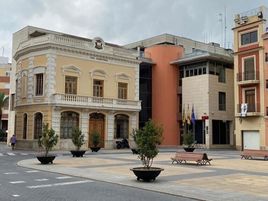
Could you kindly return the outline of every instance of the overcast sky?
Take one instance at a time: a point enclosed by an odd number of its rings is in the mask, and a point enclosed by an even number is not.
[[[25,26],[30,25],[75,35],[91,38],[98,36],[103,38],[105,41],[122,45],[140,40],[164,33],[168,33],[185,37],[204,42],[217,42],[223,44],[224,39],[224,20],[220,21],[220,12],[224,18],[224,11],[226,7],[226,25],[227,23],[226,36],[227,47],[232,48],[232,31],[234,15],[264,5],[268,8],[268,0],[0,0],[0,46],[1,50],[0,55],[11,57],[12,34]]]

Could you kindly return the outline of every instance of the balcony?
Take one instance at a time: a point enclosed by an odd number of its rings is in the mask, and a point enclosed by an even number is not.
[[[97,109],[111,110],[115,110],[140,111],[141,109],[141,102],[139,101],[130,100],[118,99],[107,98],[99,97],[82,96],[67,94],[58,94],[58,93],[53,95],[52,102],[54,104],[57,106],[72,107],[95,108],[94,109],[99,108]]]
[[[243,72],[237,73],[237,81],[239,85],[248,84],[258,84],[259,82],[259,71],[246,71],[248,72]]]
[[[260,116],[260,104],[258,103],[254,103],[256,104],[247,104],[247,111],[246,116]],[[238,113],[240,114],[236,116],[240,116],[241,112],[241,105],[243,104],[238,104],[237,107],[237,113]]]

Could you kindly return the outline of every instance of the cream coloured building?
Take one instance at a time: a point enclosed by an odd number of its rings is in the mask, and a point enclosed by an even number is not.
[[[5,131],[7,130],[8,126],[8,119],[9,109],[8,111],[9,105],[9,99],[7,98],[9,95],[10,83],[10,79],[11,65],[8,61],[8,57],[4,57],[0,56],[0,92],[5,94],[6,96],[6,101],[3,108],[2,109],[2,119],[1,129]]]
[[[234,73],[236,79],[234,83],[235,101],[235,115],[236,119],[235,124],[236,148],[240,150],[247,149],[268,149],[268,104],[267,100],[268,94],[268,81],[267,64],[265,60],[265,52],[267,55],[267,49],[264,48],[264,33],[268,31],[268,10],[264,7],[259,7],[259,8],[241,13],[235,16],[235,25],[233,29],[234,35]]]
[[[16,133],[19,147],[28,148],[36,148],[38,138],[41,133],[42,123],[48,123],[60,137],[57,149],[72,149],[73,147],[71,140],[71,131],[74,126],[78,126],[82,131],[86,139],[85,149],[90,146],[88,139],[91,132],[97,130],[101,135],[101,146],[107,148],[112,148],[114,144],[114,139],[128,138],[132,130],[138,127],[138,114],[141,108],[139,97],[139,62],[137,59],[137,51],[127,49],[113,44],[105,43],[101,38],[97,37],[92,40],[88,39],[29,26],[28,26],[13,34],[13,75],[15,79],[12,85],[11,96],[13,93],[14,103],[14,110],[11,118],[15,122],[9,126],[9,133]]]

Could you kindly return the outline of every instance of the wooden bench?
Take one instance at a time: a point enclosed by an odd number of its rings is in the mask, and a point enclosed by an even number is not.
[[[208,159],[208,157],[206,153],[187,152],[177,152],[174,157],[171,157],[172,163],[173,165],[175,161],[178,164],[180,164],[184,162],[187,163],[187,161],[193,161],[197,163],[197,165],[204,165],[208,164],[211,165],[210,162],[213,159]]]
[[[255,150],[245,149],[241,154],[241,159],[252,159],[254,157],[264,157],[264,160],[268,160],[268,151],[266,150]]]

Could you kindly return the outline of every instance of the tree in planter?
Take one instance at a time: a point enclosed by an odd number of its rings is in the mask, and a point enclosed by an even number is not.
[[[51,128],[49,128],[48,124],[44,124],[43,127],[42,131],[42,135],[39,137],[38,142],[39,147],[41,147],[45,150],[45,154],[42,156],[37,156],[37,159],[43,164],[53,163],[53,161],[55,158],[55,156],[53,156],[49,155],[49,151],[57,144],[58,140],[58,135],[56,135],[54,130]]]
[[[194,137],[192,131],[188,130],[190,131],[187,131],[187,132],[183,134],[183,144],[186,151],[189,150],[189,151],[193,151],[195,147],[196,141],[195,142]]]
[[[138,152],[139,158],[141,161],[144,167],[140,168],[133,168],[131,169],[137,177],[138,180],[141,179],[145,181],[155,180],[155,179],[160,173],[163,169],[162,168],[158,168],[152,167],[153,161],[153,160],[157,155],[159,152],[157,145],[160,145],[162,141],[162,136],[163,130],[162,126],[160,126],[156,124],[151,120],[149,120],[142,129],[137,130],[134,132],[134,136],[133,136],[137,145]]]
[[[84,140],[84,136],[81,131],[78,127],[74,127],[72,131],[72,141],[75,146],[76,146],[76,150],[79,151],[81,147],[85,142]]]
[[[50,129],[48,124],[44,124],[43,127],[42,131],[42,135],[39,137],[39,141],[38,143],[40,147],[42,147],[45,151],[45,152],[44,156],[48,156],[49,151],[51,151],[53,147],[57,144],[58,140],[58,135],[56,135],[54,130],[51,127]]]
[[[85,143],[84,138],[84,136],[81,131],[78,127],[74,127],[72,131],[72,141],[76,148],[76,150],[71,150],[71,152],[74,158],[75,156],[78,157],[83,157],[83,155],[84,155],[86,151],[84,150],[80,150],[81,146]]]
[[[100,141],[100,135],[98,131],[93,131],[90,136],[91,143],[91,147],[90,147],[92,151],[92,152],[96,152],[101,148],[99,147]]]
[[[161,145],[163,129],[162,127],[157,125],[151,120],[149,120],[141,130],[137,130],[134,138],[137,144],[137,145],[139,152],[139,157],[141,160],[144,167],[149,168],[152,166],[153,160],[157,155],[159,152],[157,145]]]

